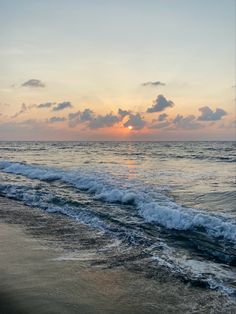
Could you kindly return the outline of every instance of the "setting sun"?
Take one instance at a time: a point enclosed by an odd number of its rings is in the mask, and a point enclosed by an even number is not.
[[[236,0],[94,0],[10,0],[0,0],[0,261],[0,313],[86,313],[99,314],[138,313],[236,313],[236,214],[234,202],[235,197],[236,143],[236,74],[235,44]]]

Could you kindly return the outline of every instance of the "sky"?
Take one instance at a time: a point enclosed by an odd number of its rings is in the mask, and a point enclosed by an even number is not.
[[[173,140],[235,140],[236,113],[235,104],[236,80],[235,47],[235,26],[236,2],[232,0],[88,0],[0,0],[0,140],[146,140],[150,141]]]

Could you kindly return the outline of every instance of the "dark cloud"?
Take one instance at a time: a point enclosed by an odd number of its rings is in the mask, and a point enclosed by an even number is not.
[[[217,108],[215,112],[207,106],[205,106],[200,108],[199,107],[199,112],[200,110],[201,114],[198,118],[198,120],[203,121],[216,121],[221,120],[222,117],[228,114],[227,113],[225,110],[224,110],[220,108]]]
[[[152,124],[149,128],[153,129],[157,129],[164,128],[170,126],[171,122],[169,121],[167,121],[168,114],[164,113],[162,114],[160,114],[156,120],[155,118],[152,122]]]
[[[123,110],[119,108],[118,110],[118,114],[123,118],[126,116],[127,116],[132,112],[125,110]]]
[[[171,123],[170,121],[165,121],[157,123],[151,125],[149,128],[152,129],[160,129],[168,127],[172,124]]]
[[[130,113],[129,116],[129,120],[124,123],[124,127],[126,127],[133,126],[131,127],[135,130],[139,130],[142,129],[145,125],[146,123],[139,113],[135,114]]]
[[[103,116],[101,115],[99,115],[95,117],[91,120],[89,121],[88,126],[89,128],[94,129],[100,128],[111,127],[120,121],[120,118],[117,116],[111,113]]]
[[[92,110],[87,108],[83,112],[79,111],[72,113],[71,112],[68,116],[68,123],[70,127],[74,127],[80,123],[88,122],[87,123],[87,127],[91,129],[95,129],[108,127],[112,127],[112,126],[120,121],[120,119],[118,116],[111,113],[103,116],[101,115],[95,115],[93,111]]]
[[[142,86],[149,86],[153,87],[160,86],[165,86],[166,84],[162,82],[158,81],[151,81],[143,83],[142,82]]]
[[[43,103],[38,105],[36,104],[27,105],[23,103],[21,106],[21,107],[20,111],[16,112],[12,117],[13,118],[15,118],[22,114],[23,114],[28,111],[29,111],[34,108],[38,108],[40,109],[45,108],[49,108],[56,104],[55,103],[49,102],[45,103]]]
[[[162,114],[160,114],[157,120],[161,122],[166,120],[168,116],[168,114],[164,113]]]
[[[68,116],[68,123],[69,127],[73,128],[74,127],[79,123],[80,123],[80,111],[72,113],[71,112]]]
[[[47,103],[42,103],[38,105],[35,106],[38,108],[49,108],[53,106],[54,105],[56,104],[53,102],[45,102]]]
[[[167,108],[169,107],[173,107],[174,105],[174,104],[171,100],[167,100],[163,95],[158,95],[158,96],[154,102],[152,107],[151,107],[147,109],[147,113],[159,112],[163,111]]]
[[[60,102],[62,103],[58,103],[52,110],[54,111],[58,111],[63,110],[68,108],[72,108],[72,104],[69,102]]]
[[[28,110],[28,108],[24,102],[21,106],[21,109],[12,116],[12,118],[15,118],[24,113]]]
[[[64,117],[57,117],[55,116],[50,118],[46,121],[49,123],[53,123],[62,122],[66,121],[66,118]]]
[[[79,111],[72,113],[71,112],[68,116],[69,125],[70,127],[74,127],[78,124],[82,122],[84,122],[91,121],[95,116],[92,110],[87,108],[83,112]]]
[[[190,129],[197,129],[202,128],[202,125],[196,121],[196,117],[193,115],[189,115],[185,117],[181,115],[178,114],[172,122],[173,124],[176,128],[192,130]]]
[[[86,109],[82,112],[80,114],[80,120],[81,122],[90,121],[94,118],[94,114],[92,110],[87,108],[88,109]]]
[[[71,120],[72,120],[80,116],[80,111],[76,111],[78,112],[70,113],[69,112],[68,119]]]
[[[31,79],[27,81],[22,84],[21,86],[24,87],[41,88],[44,88],[45,86],[45,85],[41,80],[35,79]]]
[[[105,115],[95,115],[95,114],[92,110],[87,108],[83,112],[79,111],[72,113],[71,112],[68,116],[68,123],[70,127],[74,127],[80,123],[86,123],[86,126],[91,129],[95,129],[102,128],[111,127],[120,122],[126,117],[128,117],[128,122],[127,120],[124,124],[125,127],[132,126],[134,130],[135,129],[137,130],[143,128],[146,122],[142,118],[139,113],[135,114],[134,115],[131,111],[119,109],[117,114],[110,113]]]

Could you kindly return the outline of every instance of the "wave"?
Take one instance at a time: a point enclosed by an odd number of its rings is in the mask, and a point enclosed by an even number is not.
[[[78,220],[82,223],[89,226],[100,230],[105,232],[105,225],[103,221],[86,208],[83,208],[83,205],[78,202],[74,202],[74,206],[69,204],[71,203],[67,200],[58,197],[52,193],[46,191],[42,192],[39,186],[32,187],[32,186],[9,184],[4,184],[0,183],[0,195],[4,196],[21,201],[23,201],[26,205],[43,209],[50,213],[60,213],[62,214]]]
[[[153,198],[153,195],[147,187],[142,190],[138,189],[132,189],[132,187],[123,187],[118,185],[109,178],[94,173],[90,173],[80,170],[63,170],[55,168],[44,167],[16,162],[0,161],[0,169],[2,172],[20,175],[30,178],[48,182],[58,180],[71,185],[78,189],[92,194],[94,199],[110,203],[119,203],[127,205],[132,205],[137,209],[139,214],[147,222],[159,225],[167,229],[182,230],[186,231],[190,230],[203,232],[214,238],[227,241],[234,243],[236,242],[236,225],[232,218],[222,215],[214,215],[198,210],[184,207],[177,204],[169,198],[163,195],[157,199]]]
[[[204,154],[202,154],[202,155],[198,153],[194,154],[193,153],[189,154],[182,154],[184,155],[174,154],[172,153],[171,155],[170,153],[168,157],[179,159],[185,159],[202,160],[220,162],[224,162],[235,163],[236,161],[236,160],[235,156],[221,156],[213,155],[215,156]],[[166,157],[166,155],[163,155],[163,157]]]
[[[125,225],[119,223],[119,217],[115,219],[104,214],[95,212],[87,206],[80,202],[62,198],[56,195],[52,191],[45,189],[45,186],[41,186],[37,184],[33,186],[25,185],[8,184],[0,183],[0,195],[22,201],[27,205],[43,209],[50,213],[59,213],[73,218],[84,224],[89,226],[95,229],[115,236],[116,239],[127,242],[132,245],[141,245],[145,254],[151,258],[155,263],[168,269],[182,278],[184,281],[210,288],[214,290],[218,290],[231,295],[235,294],[235,289],[232,280],[232,272],[226,267],[208,260],[205,261],[196,259],[185,254],[180,254],[179,249],[171,248],[159,238],[155,235],[148,237],[148,233],[145,235],[145,227],[142,232],[133,227],[133,223]]]
[[[70,197],[64,198],[59,194],[55,194],[56,189],[51,183],[52,179],[62,181],[69,177],[78,183],[78,172],[72,171],[71,172],[55,169],[16,163],[6,162],[4,165],[0,163],[1,170],[10,173],[22,174],[24,168],[24,175],[38,180],[47,181],[48,183],[37,182],[31,181],[31,185],[0,183],[0,195],[15,199],[22,201],[27,205],[40,208],[50,213],[60,213],[77,220],[82,223],[98,230],[109,234],[132,245],[141,245],[154,262],[169,269],[172,272],[177,274],[186,281],[201,285],[233,295],[236,293],[235,288],[229,266],[222,264],[215,263],[210,259],[202,260],[194,259],[195,255],[191,256],[181,249],[176,250],[170,247],[165,243],[160,243],[164,239],[159,238],[158,232],[154,233],[152,225],[135,223],[135,219],[130,219],[126,224],[122,221],[120,213],[113,216],[105,211],[103,207],[111,207],[117,205],[110,205],[103,203],[101,207],[103,211],[99,212],[94,202],[95,208],[90,208],[90,204],[85,203],[79,199],[78,201]],[[157,204],[157,202],[152,202],[142,193],[127,192],[117,187],[109,188],[106,185],[99,177],[94,175],[93,180],[93,184],[98,186],[98,180],[100,185],[96,194],[96,190],[92,184],[92,176],[83,177],[83,188],[88,187],[85,182],[89,183],[90,191],[97,200],[114,203],[123,203],[130,213],[131,208],[141,216],[146,222],[157,223],[169,229],[181,231],[191,231],[187,236],[191,242],[194,235],[193,222],[190,217],[191,210],[186,211],[178,205],[168,200],[168,206],[162,206]],[[219,218],[204,214],[203,219],[197,211],[192,217],[202,230],[205,223],[206,225],[206,216],[210,219]],[[217,228],[225,222],[216,220],[215,224]],[[213,230],[212,219],[207,227]],[[220,232],[226,234],[225,226]],[[219,237],[216,233],[214,228],[214,237]],[[126,204],[133,204],[127,207]]]
[[[235,295],[236,291],[232,282],[232,278],[234,277],[234,273],[229,270],[222,269],[221,265],[213,262],[190,259],[170,257],[154,255],[153,260],[158,262],[158,264],[163,266],[168,269],[172,272],[179,274],[186,282],[190,281],[195,284],[201,286],[206,286],[211,289],[220,291],[227,295]],[[224,282],[227,281],[227,284]]]

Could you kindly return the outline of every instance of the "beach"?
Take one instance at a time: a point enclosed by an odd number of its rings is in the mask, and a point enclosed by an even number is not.
[[[0,57],[1,78],[0,84],[0,314],[236,314],[236,189],[235,32],[236,0],[218,1],[210,0],[90,1],[42,0],[0,1]]]
[[[1,223],[0,234],[1,244],[0,261],[1,273],[1,313],[93,313],[235,313],[235,300],[216,291],[211,291],[204,288],[187,285],[180,280],[166,273],[165,269],[158,268],[159,275],[150,277],[148,273],[141,271],[140,260],[137,264],[128,261],[131,257],[120,265],[111,262],[114,251],[109,253],[109,240],[104,240],[103,235],[94,231],[92,238],[87,226],[71,221],[62,215],[53,215],[36,208],[27,207],[18,202],[4,198],[0,198],[0,211]],[[66,229],[62,230],[62,220],[65,224],[65,219],[69,220]],[[107,255],[111,258],[110,262],[107,262]]]

